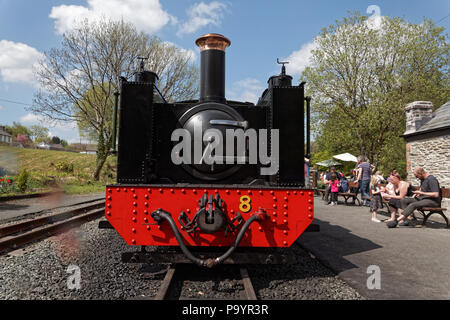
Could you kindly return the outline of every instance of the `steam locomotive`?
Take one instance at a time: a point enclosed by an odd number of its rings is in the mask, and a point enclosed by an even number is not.
[[[144,69],[143,59],[140,71],[136,73],[134,81],[122,79],[120,91],[117,184],[106,186],[105,221],[103,227],[113,227],[129,245],[142,247],[141,251],[122,254],[122,260],[128,262],[156,261],[155,256],[145,250],[146,246],[174,248],[178,255],[165,255],[164,259],[179,261],[181,256],[198,265],[210,267],[232,260],[238,262],[257,248],[288,248],[313,222],[314,207],[313,190],[305,187],[304,157],[309,157],[309,98],[304,95],[304,83],[294,87],[282,61],[282,73],[271,77],[257,104],[225,100],[225,49],[231,45],[230,39],[218,34],[205,34],[195,41],[201,52],[200,99],[168,103],[158,90],[158,74]],[[307,135],[304,131],[305,100],[307,104]],[[216,255],[211,257],[198,251],[210,248]],[[269,259],[261,259],[267,263],[276,263],[272,254]],[[307,147],[305,155],[305,135]]]

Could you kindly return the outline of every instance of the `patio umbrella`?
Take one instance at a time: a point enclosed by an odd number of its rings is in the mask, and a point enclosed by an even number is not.
[[[333,156],[333,158],[343,161],[348,162],[357,162],[357,158],[351,154],[349,153],[345,153],[341,154]]]
[[[326,160],[316,163],[316,165],[327,167],[342,165],[341,163],[337,162],[338,161],[331,159],[327,159],[329,160]]]

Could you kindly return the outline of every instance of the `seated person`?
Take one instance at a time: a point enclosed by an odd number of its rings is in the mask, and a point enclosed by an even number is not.
[[[390,223],[389,222],[395,221],[397,212],[400,214],[399,210],[401,207],[400,200],[408,196],[413,196],[412,191],[410,183],[403,181],[399,173],[393,173],[390,178],[390,182],[393,186],[393,194],[385,195],[384,199],[389,199],[389,202],[388,202],[391,214],[391,218],[384,222]]]
[[[347,177],[346,179],[345,175],[342,175],[341,184],[339,188],[339,192],[341,192],[345,193],[349,191],[349,187]]]
[[[398,225],[403,226],[408,226],[409,224],[407,218],[415,209],[419,209],[425,207],[440,207],[441,201],[440,190],[440,186],[438,181],[433,175],[429,175],[423,168],[417,167],[414,171],[415,177],[421,180],[420,190],[411,192],[415,195],[411,198],[405,198],[400,201],[401,209],[399,212],[400,215],[399,218],[392,221],[386,225],[390,228],[394,228]]]
[[[377,184],[385,184],[386,182],[380,171],[376,171],[376,173],[371,177],[375,177],[377,181]]]
[[[330,188],[329,182],[331,179],[331,177],[334,173],[336,176],[338,181],[340,181],[342,177],[341,176],[336,170],[336,169],[334,166],[330,168],[330,172],[329,172],[325,175],[324,182],[326,186],[325,187],[325,193],[324,198],[326,203],[330,205],[331,201],[329,201]]]

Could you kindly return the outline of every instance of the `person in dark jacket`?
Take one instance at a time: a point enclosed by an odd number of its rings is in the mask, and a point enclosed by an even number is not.
[[[361,198],[366,206],[370,206],[370,182],[371,176],[375,168],[372,164],[371,165],[365,156],[358,156],[357,172],[358,174],[357,178],[361,192]]]

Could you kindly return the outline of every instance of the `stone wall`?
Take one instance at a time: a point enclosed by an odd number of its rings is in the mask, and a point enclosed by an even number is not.
[[[426,172],[435,176],[442,187],[450,188],[450,134],[437,137],[422,139],[410,142],[406,144],[406,155],[408,176],[407,181],[413,182],[413,185],[419,185],[418,181],[415,177],[413,173],[414,168],[420,166],[424,168]],[[450,210],[450,199],[443,199],[442,203],[443,207],[447,208],[447,214]]]

